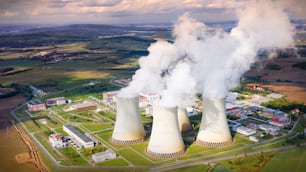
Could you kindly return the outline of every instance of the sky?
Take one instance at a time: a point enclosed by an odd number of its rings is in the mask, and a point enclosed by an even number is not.
[[[76,24],[80,23],[111,24],[171,24],[181,15],[186,12],[198,20],[205,22],[219,22],[236,20],[237,16],[236,14],[239,9],[245,8],[250,2],[259,0],[0,0],[0,24]],[[272,0],[282,6],[292,19],[306,19],[306,0]]]

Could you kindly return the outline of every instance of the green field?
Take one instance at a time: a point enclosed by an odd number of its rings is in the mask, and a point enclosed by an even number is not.
[[[99,166],[127,166],[129,165],[126,161],[121,158],[116,158],[116,159],[104,161],[105,162],[101,162],[95,165]]]
[[[271,160],[265,167],[263,170],[263,172],[279,171],[286,172],[300,172],[305,171],[306,167],[306,148],[304,145],[303,147],[299,147],[281,151],[282,152],[277,152],[275,155]]]
[[[252,156],[247,155],[242,157],[236,158],[230,160],[224,161],[221,162],[219,166],[224,167],[227,169],[238,172],[255,172],[262,171],[262,170],[267,163],[272,159],[275,153],[274,152],[271,152],[262,154],[254,155],[250,155]],[[218,170],[216,171],[222,171],[220,170],[216,169]]]

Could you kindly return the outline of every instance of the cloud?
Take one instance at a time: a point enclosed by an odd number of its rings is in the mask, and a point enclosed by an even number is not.
[[[78,23],[85,23],[90,22],[110,24],[119,23],[117,24],[138,23],[172,23],[174,19],[186,12],[190,12],[190,15],[201,21],[219,21],[236,20],[237,18],[236,11],[245,8],[245,4],[248,3],[257,2],[257,0],[179,0],[123,0],[12,0],[8,1],[4,0],[0,0],[0,22],[4,22],[1,19],[10,15],[20,14],[13,17],[15,22],[19,21],[24,23],[30,21],[39,21],[50,22],[46,19],[50,19],[53,15],[53,21],[59,20],[63,22],[63,24],[78,21]],[[273,0],[284,8],[287,13],[289,13],[291,18],[297,18],[301,19],[306,18],[306,1],[300,0]],[[6,12],[6,16],[2,15]],[[75,19],[71,17],[75,15]]]
[[[69,3],[78,2],[79,2],[78,0],[72,1],[74,0],[51,0],[50,2],[49,0],[49,4],[48,7],[53,8],[62,8],[69,4]]]
[[[5,12],[1,14],[1,16],[6,17],[13,17],[18,15],[18,13],[16,12],[9,11],[5,11]]]
[[[82,3],[83,6],[93,7],[98,6],[104,6],[108,7],[109,6],[114,6],[119,4],[123,1],[121,0],[84,0]]]

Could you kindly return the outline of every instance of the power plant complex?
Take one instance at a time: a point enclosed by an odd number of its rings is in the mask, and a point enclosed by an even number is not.
[[[185,108],[179,107],[167,107],[160,105],[158,103],[153,105],[153,123],[149,142],[146,151],[151,156],[162,158],[173,158],[182,155],[185,151],[185,146],[183,141],[182,134],[193,130],[191,125]],[[203,98],[203,102],[205,107],[204,109],[199,131],[197,135],[196,142],[202,146],[217,147],[225,146],[233,142],[227,122],[225,111],[225,100],[218,98]],[[146,133],[141,120],[139,110],[139,101],[138,97],[126,98],[116,96],[117,108],[117,113],[115,125],[111,140],[114,144],[134,144],[142,142],[145,140]]]

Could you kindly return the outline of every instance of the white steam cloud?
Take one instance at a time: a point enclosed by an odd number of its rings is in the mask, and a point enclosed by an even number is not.
[[[240,77],[250,68],[251,64],[256,61],[257,52],[263,49],[284,48],[293,45],[293,38],[294,30],[288,17],[281,6],[274,1],[257,1],[250,3],[246,7],[237,12],[239,20],[237,26],[228,33],[221,30],[211,32],[206,25],[193,19],[187,14],[180,16],[174,28],[173,35],[175,39],[174,43],[162,42],[156,42],[149,47],[149,55],[139,59],[140,69],[137,71],[128,87],[122,89],[119,96],[135,96],[142,92],[147,93],[151,92],[158,93],[162,95],[161,103],[166,106],[181,106],[189,104],[193,95],[197,92],[203,93],[204,97],[218,98],[222,98],[226,96],[228,90],[238,85]]]

